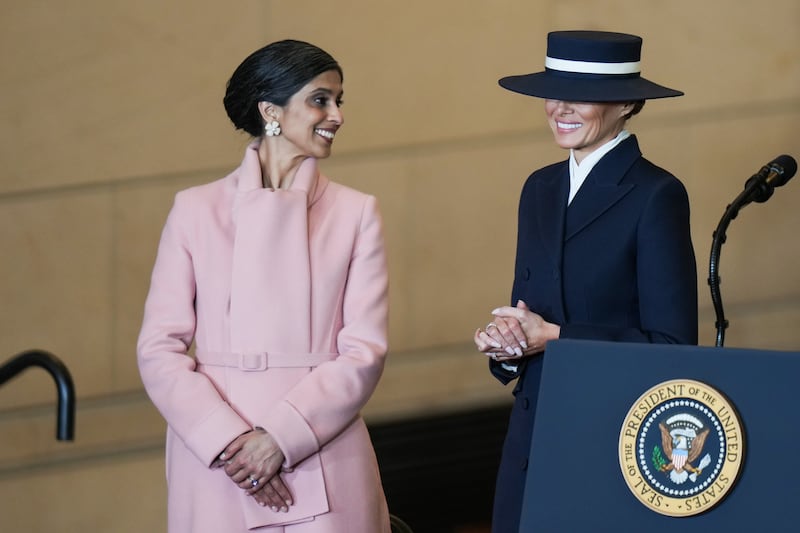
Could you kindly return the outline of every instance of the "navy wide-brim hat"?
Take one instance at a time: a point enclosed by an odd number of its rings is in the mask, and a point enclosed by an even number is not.
[[[597,31],[555,31],[548,34],[544,72],[504,77],[498,83],[506,89],[522,94],[549,99],[577,102],[623,102],[680,96],[685,93],[652,82],[642,77],[640,65],[642,39],[638,36],[621,33]]]

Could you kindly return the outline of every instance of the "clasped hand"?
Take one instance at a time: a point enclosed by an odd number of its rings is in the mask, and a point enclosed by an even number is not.
[[[260,427],[241,435],[231,442],[212,464],[211,468],[222,468],[234,483],[253,497],[259,505],[268,506],[274,511],[288,512],[288,507],[293,504],[292,496],[280,476],[281,468],[285,457],[274,438]]]
[[[531,311],[523,301],[518,300],[516,307],[506,306],[492,310],[494,318],[486,327],[477,329],[474,335],[474,341],[478,350],[495,360],[500,362],[517,360],[543,351],[547,341],[557,339],[560,333],[560,326],[547,322],[538,314]]]

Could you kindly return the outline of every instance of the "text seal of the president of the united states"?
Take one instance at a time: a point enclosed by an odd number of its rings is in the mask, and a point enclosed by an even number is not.
[[[732,405],[724,395],[705,383],[686,379],[676,379],[657,384],[645,392],[634,402],[625,419],[620,432],[619,445],[619,462],[626,484],[637,499],[651,510],[666,515],[679,517],[695,515],[707,511],[720,502],[733,486],[743,464],[744,452],[744,431],[740,420]]]

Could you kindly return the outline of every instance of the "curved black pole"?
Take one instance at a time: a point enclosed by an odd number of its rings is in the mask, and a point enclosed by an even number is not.
[[[724,342],[725,331],[730,323],[725,319],[719,284],[720,286],[720,278],[718,273],[721,248],[726,239],[725,231],[732,217],[723,217],[713,234],[712,245],[709,266],[709,274],[708,283],[710,287],[711,297],[715,312],[716,318],[715,326],[717,332],[715,346],[719,347],[723,346]]]
[[[754,200],[762,202],[771,196],[773,188],[765,189],[764,183],[751,178],[746,184],[745,188],[730,205],[728,205],[713,235],[709,266],[709,275],[708,282],[711,292],[711,297],[716,316],[715,326],[717,330],[716,347],[722,347],[724,343],[725,331],[730,323],[725,319],[720,289],[719,262],[722,244],[726,242],[726,231],[731,221],[735,219],[741,209]]]
[[[711,288],[711,295],[716,315],[716,323],[717,333],[716,346],[723,347],[725,330],[728,326],[728,322],[724,317],[723,307],[720,293],[719,260],[722,245],[726,239],[726,230],[731,221],[736,218],[740,209],[753,201],[760,203],[767,201],[773,194],[775,187],[781,186],[794,176],[797,170],[797,163],[791,156],[783,154],[777,157],[746,181],[744,190],[737,197],[726,209],[713,235],[709,269],[709,275],[708,282]]]
[[[41,350],[30,350],[19,354],[0,366],[0,386],[4,383],[31,366],[38,366],[47,370],[56,383],[58,398],[56,436],[57,440],[74,440],[75,404],[75,398],[74,385],[70,373],[61,360],[54,355]]]

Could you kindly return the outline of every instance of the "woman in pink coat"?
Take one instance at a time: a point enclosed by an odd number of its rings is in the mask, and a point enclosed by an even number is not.
[[[167,440],[168,521],[170,532],[217,533],[255,531],[296,533],[315,532],[368,533],[389,532],[389,517],[374,453],[360,411],[372,394],[381,375],[387,348],[387,273],[381,222],[375,198],[332,182],[318,171],[316,160],[328,157],[341,124],[342,70],[330,55],[309,43],[287,40],[270,44],[247,57],[229,80],[223,104],[234,125],[253,136],[239,168],[220,180],[178,193],[162,234],[138,344],[138,363],[146,390],[168,423]]]

